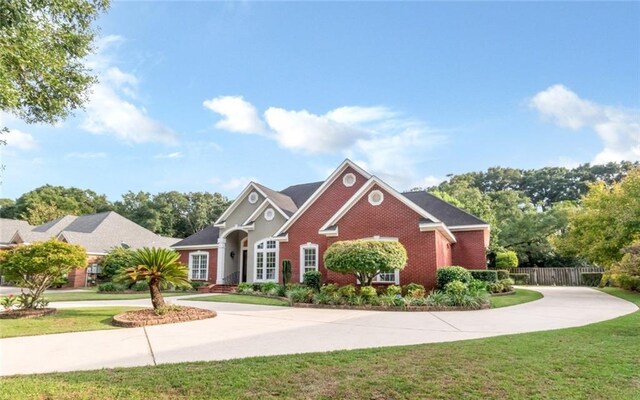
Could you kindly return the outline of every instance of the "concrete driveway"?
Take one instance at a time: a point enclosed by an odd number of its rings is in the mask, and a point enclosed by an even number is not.
[[[634,304],[589,288],[563,287],[536,287],[545,297],[539,301],[498,309],[462,312],[389,312],[309,309],[188,301],[172,298],[171,302],[187,305],[215,309],[219,316],[213,319],[153,327],[71,333],[4,339],[0,339],[0,375],[7,375],[150,365],[165,363],[218,360],[256,356],[300,353],[452,341],[580,326],[605,320],[628,314],[638,310]],[[55,303],[55,307],[122,305],[150,305],[147,300]]]

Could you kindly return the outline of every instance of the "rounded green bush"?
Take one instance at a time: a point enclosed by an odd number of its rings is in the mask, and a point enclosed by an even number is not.
[[[449,267],[444,267],[437,270],[436,275],[436,284],[439,289],[444,289],[446,285],[450,282],[455,281],[459,281],[465,284],[469,284],[473,279],[471,274],[466,268],[459,266],[451,266]]]
[[[496,268],[501,269],[510,269],[517,268],[519,263],[517,253],[513,251],[506,251],[504,252],[497,252],[496,257],[495,265],[496,263]]]
[[[375,298],[377,298],[377,292],[375,288],[371,286],[363,286],[361,287],[360,288],[360,296],[368,300]]]

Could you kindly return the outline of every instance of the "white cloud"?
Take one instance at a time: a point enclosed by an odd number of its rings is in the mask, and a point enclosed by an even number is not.
[[[90,159],[102,159],[107,158],[107,154],[104,152],[70,152],[65,155],[66,158]]]
[[[162,154],[158,154],[153,157],[156,159],[179,159],[184,157],[184,154],[181,152],[171,152],[173,153]]]
[[[575,93],[562,85],[554,85],[535,95],[530,102],[530,106],[540,112],[542,116],[549,119],[558,126],[576,130],[584,128],[591,129],[596,132],[603,142],[603,150],[595,156],[593,163],[600,164],[613,161],[630,160],[640,160],[640,110],[598,104],[581,98]]]
[[[38,143],[31,134],[27,133],[21,131],[16,129],[12,129],[5,133],[0,135],[0,140],[5,140],[8,148],[12,148],[22,150],[33,150],[39,147]]]
[[[243,188],[247,186],[251,182],[258,182],[257,178],[253,177],[246,177],[243,176],[239,177],[233,177],[226,180],[223,180],[219,178],[214,178],[210,180],[210,183],[220,187],[227,191],[235,191]]]
[[[439,185],[441,183],[447,179],[445,178],[433,176],[427,176],[416,182],[413,186],[427,189],[428,188]]]
[[[444,142],[444,136],[432,133],[424,122],[401,117],[398,113],[388,108],[379,106],[370,107],[352,106],[339,107],[321,115],[315,114],[305,110],[289,110],[270,106],[265,112],[262,119],[252,104],[237,96],[222,96],[205,102],[206,107],[222,115],[223,119],[216,124],[218,128],[239,133],[263,135],[275,141],[282,147],[289,150],[311,154],[343,155],[356,161],[366,169],[393,184],[404,189],[416,180],[415,168],[427,151]]]
[[[82,129],[94,134],[110,134],[128,143],[142,143],[155,142],[170,145],[177,144],[177,134],[171,129],[148,115],[144,107],[133,103],[137,96],[138,77],[131,73],[123,71],[114,64],[114,57],[109,51],[123,42],[123,37],[112,35],[99,39],[97,47],[97,53],[87,61],[88,66],[95,70],[98,76],[99,82],[93,86],[86,108],[86,117],[80,125]]]
[[[240,96],[221,96],[202,102],[205,107],[225,117],[216,123],[217,128],[233,132],[241,133],[256,134],[264,133],[266,129],[263,122],[258,115],[257,111],[253,105],[246,101]]]

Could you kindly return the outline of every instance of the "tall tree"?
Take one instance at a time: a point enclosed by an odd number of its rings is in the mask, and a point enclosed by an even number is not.
[[[68,116],[71,111],[81,106],[85,102],[88,88],[95,82],[95,78],[85,66],[83,60],[92,50],[92,45],[96,32],[93,22],[108,6],[109,0],[57,0],[53,1],[33,0],[2,0],[0,4],[0,110],[16,115],[28,123],[54,123]]]

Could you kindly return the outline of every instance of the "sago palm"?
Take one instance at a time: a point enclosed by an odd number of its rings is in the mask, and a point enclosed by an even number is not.
[[[184,264],[179,262],[179,255],[176,251],[163,248],[145,248],[134,251],[134,257],[135,266],[124,269],[119,273],[115,280],[120,282],[133,283],[140,281],[148,281],[152,304],[154,309],[164,306],[164,301],[160,288],[171,284],[176,287],[189,287],[191,286],[188,280],[188,267]]]

